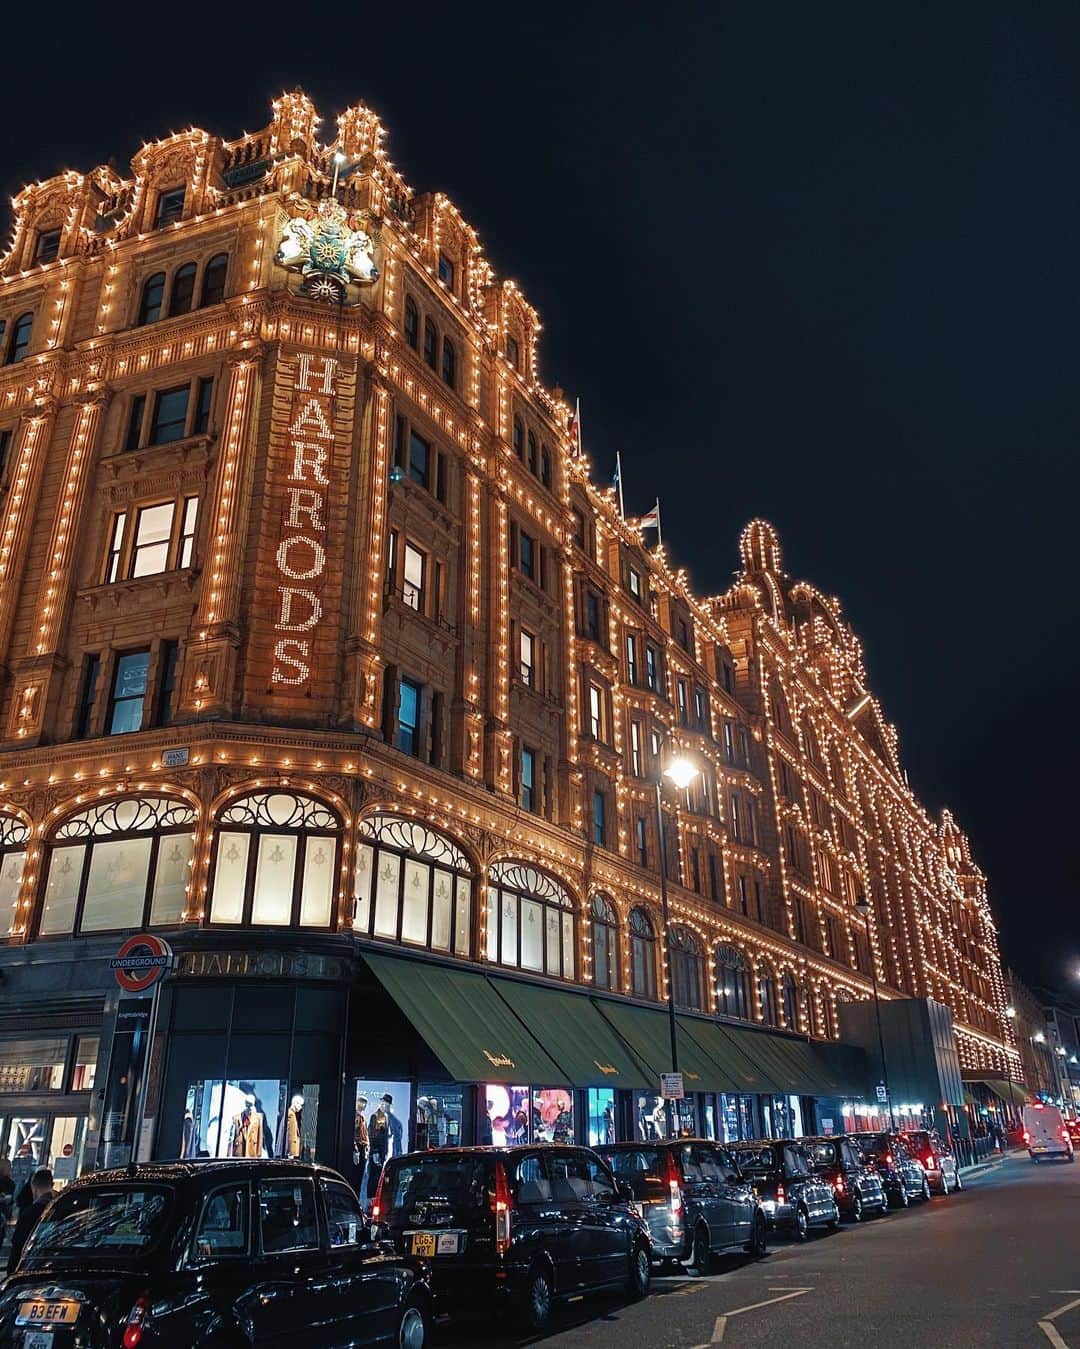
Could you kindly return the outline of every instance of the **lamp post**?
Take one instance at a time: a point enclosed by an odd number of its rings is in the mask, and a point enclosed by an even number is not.
[[[1006,1045],[1005,1062],[1010,1099],[1007,1117],[1015,1126],[1016,1118],[1015,1100],[1013,1098],[1013,1080],[1011,1070],[1011,1056],[1009,1052],[1010,1047],[1007,1041]],[[1014,1021],[1016,1017],[1016,1009],[1011,1004],[1005,1008],[1005,1017],[1010,1021]]]
[[[669,1027],[672,1073],[679,1073],[676,1008],[670,935],[669,906],[667,883],[667,853],[662,806],[661,786],[662,778],[666,777],[680,790],[685,789],[698,771],[690,760],[680,752],[676,752],[667,767],[657,772],[655,779],[655,804],[659,851],[661,902],[663,927]],[[676,1101],[672,1107],[673,1127],[672,1136],[678,1135],[679,1107]],[[669,730],[661,743],[660,752],[662,757],[664,747],[672,738]]]
[[[877,1032],[881,1063],[882,1080],[885,1088],[890,1126],[895,1131],[895,1121],[888,1078],[887,1062],[880,1007],[880,1001],[873,945],[870,932],[870,915],[871,907],[864,892],[860,893],[854,909],[863,917],[867,936]]]

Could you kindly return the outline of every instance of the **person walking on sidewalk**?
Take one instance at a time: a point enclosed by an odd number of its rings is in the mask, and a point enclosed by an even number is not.
[[[52,1171],[47,1168],[39,1168],[31,1178],[32,1203],[24,1208],[20,1214],[12,1236],[12,1246],[7,1266],[7,1272],[11,1273],[15,1270],[27,1241],[33,1232],[42,1214],[54,1196]]]

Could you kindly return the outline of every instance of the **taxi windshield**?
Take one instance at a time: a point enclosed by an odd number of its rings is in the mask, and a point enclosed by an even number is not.
[[[107,1260],[117,1257],[129,1258],[147,1251],[158,1239],[164,1229],[173,1200],[173,1193],[168,1188],[134,1185],[73,1190],[61,1195],[39,1224],[27,1246],[27,1255],[35,1259],[92,1255]]]

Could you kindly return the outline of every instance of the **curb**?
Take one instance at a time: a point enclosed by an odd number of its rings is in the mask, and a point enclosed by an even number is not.
[[[964,1180],[989,1171],[998,1169],[1005,1163],[1006,1157],[1000,1157],[991,1161],[987,1161],[959,1168],[959,1174]]]

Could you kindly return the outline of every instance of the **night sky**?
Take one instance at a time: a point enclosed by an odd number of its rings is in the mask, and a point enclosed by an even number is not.
[[[1030,980],[1077,992],[1080,942],[1075,923],[1078,609],[1074,578],[1080,279],[1080,10],[1072,0],[877,5],[744,0],[739,4],[467,6],[113,5],[106,20],[40,25],[40,9],[21,5],[8,16],[0,195],[66,167],[87,169],[111,156],[124,168],[142,141],[194,123],[229,137],[265,125],[273,95],[301,83],[327,120],[358,99],[373,105],[390,129],[389,151],[415,189],[444,189],[477,229],[500,275],[516,277],[543,317],[542,374],[581,399],[585,446],[603,479],[621,448],[628,513],[644,512],[659,492],[668,548],[705,594],[730,584],[742,524],[763,514],[779,527],[790,571],[839,596],[865,647],[871,685],[898,726],[911,784],[931,809],[950,804],[988,874],[1006,959]]]

